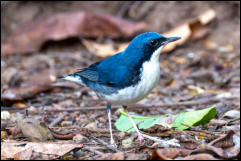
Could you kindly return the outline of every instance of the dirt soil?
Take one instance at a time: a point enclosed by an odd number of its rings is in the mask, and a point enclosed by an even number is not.
[[[136,22],[144,22],[149,24],[149,30],[161,33],[166,32],[178,26],[191,21],[208,9],[214,9],[216,13],[216,19],[206,26],[208,34],[198,39],[191,39],[171,52],[161,55],[160,60],[162,71],[161,79],[157,87],[144,99],[138,103],[138,109],[134,106],[127,110],[132,114],[147,116],[153,116],[163,114],[171,114],[202,109],[216,105],[217,115],[210,123],[204,126],[190,127],[194,131],[203,131],[208,131],[221,137],[236,136],[240,137],[240,115],[226,116],[229,111],[240,112],[240,2],[105,2],[68,2],[64,1],[58,2],[7,2],[1,2],[1,42],[8,38],[18,28],[42,17],[49,17],[57,13],[66,13],[70,11],[87,11],[99,14],[108,14]],[[137,136],[135,133],[128,134],[118,131],[113,124],[120,116],[117,106],[112,109],[112,119],[114,138],[117,144],[117,148],[109,147],[109,141],[108,120],[105,108],[106,102],[99,100],[95,93],[88,88],[56,79],[59,76],[76,71],[102,59],[86,49],[79,37],[70,37],[62,41],[46,41],[38,52],[5,57],[1,57],[1,93],[27,85],[39,82],[37,87],[33,86],[28,90],[36,90],[30,95],[25,91],[25,99],[8,100],[1,97],[1,111],[10,111],[10,120],[1,120],[1,133],[6,132],[2,138],[2,143],[6,140],[14,140],[19,142],[32,141],[31,137],[16,130],[20,125],[17,120],[30,117],[42,122],[50,129],[55,141],[64,141],[72,143],[77,143],[82,146],[73,148],[66,153],[52,156],[41,153],[33,153],[28,159],[119,159],[169,159],[191,157],[199,157],[204,154],[213,159],[226,159],[217,150],[213,153],[207,150],[197,151],[202,142],[208,144],[218,138],[197,139],[196,135],[187,137],[188,142],[181,141],[181,149],[187,150],[189,155],[179,155],[173,156],[164,154],[171,154],[170,148],[176,152],[180,148],[157,145],[155,141],[146,139],[144,143],[140,143],[136,140]],[[96,39],[90,39],[96,42],[110,41],[114,43],[126,42],[132,39],[134,34],[127,39],[122,38],[113,40],[101,37]],[[164,135],[163,140],[180,139],[185,133]],[[161,133],[164,129],[152,129],[146,133]],[[41,141],[51,139],[47,135]],[[239,155],[228,158],[231,159],[238,159]],[[34,127],[25,125],[24,130]],[[141,108],[141,106],[150,106],[154,106],[149,108]],[[184,102],[195,102],[187,105]],[[160,150],[168,149],[166,153]],[[233,143],[227,147],[234,147]]]

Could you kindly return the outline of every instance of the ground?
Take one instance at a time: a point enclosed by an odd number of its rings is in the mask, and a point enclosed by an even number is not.
[[[99,14],[107,14],[135,22],[143,22],[148,24],[148,31],[164,33],[181,25],[191,22],[208,9],[213,9],[216,13],[216,18],[205,27],[205,34],[198,38],[191,38],[187,41],[170,52],[161,55],[160,60],[163,71],[158,85],[149,96],[127,110],[132,114],[146,116],[154,116],[162,114],[172,114],[203,109],[216,105],[217,116],[204,126],[192,127],[190,131],[196,134],[184,133],[163,135],[163,133],[172,131],[161,128],[150,128],[144,132],[154,134],[162,134],[162,140],[178,139],[183,150],[183,155],[169,155],[181,150],[174,146],[165,147],[152,140],[147,139],[142,143],[137,142],[135,133],[128,134],[121,132],[115,128],[114,123],[121,116],[117,109],[121,106],[112,107],[112,119],[115,139],[118,147],[114,148],[109,146],[109,136],[107,116],[105,109],[106,102],[99,100],[95,93],[88,88],[56,79],[56,77],[81,69],[103,58],[90,51],[83,45],[82,40],[90,40],[96,42],[109,42],[116,44],[129,41],[133,38],[134,34],[128,36],[111,39],[107,37],[90,38],[80,35],[70,36],[60,41],[44,41],[39,49],[35,49],[30,52],[5,55],[1,51],[1,110],[10,112],[10,119],[6,121],[1,118],[2,138],[1,147],[10,146],[6,140],[14,141],[20,144],[27,140],[26,144],[31,141],[37,142],[42,141],[46,143],[48,139],[57,142],[69,143],[72,147],[65,151],[70,155],[63,154],[47,155],[31,152],[31,156],[25,157],[29,159],[36,159],[41,158],[49,159],[58,157],[64,159],[96,159],[100,158],[109,159],[151,159],[160,158],[164,159],[173,158],[201,157],[213,159],[237,159],[240,155],[228,156],[221,155],[220,148],[213,150],[216,143],[223,150],[229,153],[228,148],[233,150],[235,155],[241,153],[235,149],[235,137],[240,139],[240,11],[240,2],[99,2],[1,2],[1,45],[14,34],[15,30],[38,19],[51,17],[58,13],[65,13],[82,10]],[[38,121],[42,122],[51,130],[37,137],[35,132],[27,133],[28,129],[39,129]],[[211,147],[200,152],[200,143],[204,143]],[[13,88],[12,95],[13,99],[9,99],[7,91]],[[226,138],[226,145],[214,139],[221,139]],[[202,133],[205,137],[201,138],[196,132]],[[25,121],[30,117],[37,121]],[[213,138],[207,134],[218,135]],[[13,158],[24,156],[16,154]],[[3,159],[8,158],[1,153]],[[51,132],[51,136],[46,134]]]

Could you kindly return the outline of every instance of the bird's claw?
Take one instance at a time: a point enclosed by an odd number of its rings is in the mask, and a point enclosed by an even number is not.
[[[141,142],[145,139],[144,138],[142,135],[138,135],[137,141],[138,140],[140,142]]]
[[[112,146],[116,148],[117,146],[115,143],[115,142],[112,138],[110,142],[110,143]]]

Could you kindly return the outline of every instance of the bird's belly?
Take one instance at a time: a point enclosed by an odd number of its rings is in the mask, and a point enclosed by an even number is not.
[[[160,67],[159,62],[155,64],[151,63],[147,63],[143,65],[143,69],[140,81],[136,84],[132,86],[127,87],[120,90],[116,93],[114,93],[110,95],[98,95],[104,100],[112,104],[114,104],[129,105],[134,104],[142,99],[147,96],[156,85],[158,83],[160,76]]]

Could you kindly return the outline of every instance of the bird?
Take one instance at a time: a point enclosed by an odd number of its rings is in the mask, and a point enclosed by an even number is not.
[[[118,53],[75,72],[62,77],[62,78],[66,80],[75,82],[82,85],[86,86],[93,90],[99,98],[107,102],[106,110],[108,115],[109,128],[110,134],[110,144],[115,146],[115,142],[113,138],[111,123],[111,105],[122,105],[126,109],[130,105],[134,104],[146,97],[158,83],[160,78],[161,70],[159,59],[159,55],[166,44],[179,40],[182,37],[166,37],[156,32],[146,32],[138,35],[131,41],[124,51]],[[136,126],[131,116],[127,113],[130,120],[138,135],[138,140],[142,141],[144,138]]]

